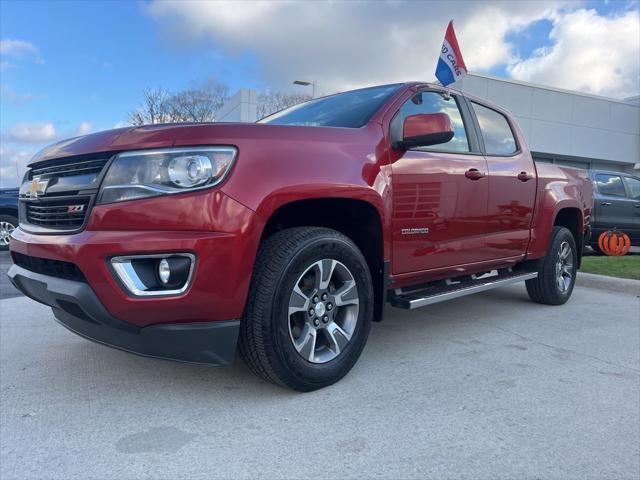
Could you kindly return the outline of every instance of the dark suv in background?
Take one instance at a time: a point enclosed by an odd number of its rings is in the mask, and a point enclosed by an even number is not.
[[[8,250],[10,237],[12,232],[18,225],[18,188],[0,188],[0,251],[4,250]]]
[[[626,173],[597,170],[590,170],[589,175],[594,185],[594,208],[591,223],[592,228],[591,245],[598,252],[598,238],[601,233],[614,228],[627,234],[631,240],[632,246],[640,246],[640,178]]]

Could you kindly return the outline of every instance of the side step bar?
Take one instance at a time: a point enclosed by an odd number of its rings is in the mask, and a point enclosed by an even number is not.
[[[480,277],[472,276],[465,280],[448,280],[436,285],[428,286],[408,291],[397,288],[389,300],[392,306],[404,309],[414,309],[440,302],[449,300],[484,291],[503,286],[531,279],[536,278],[538,274],[537,272],[514,272],[509,270],[504,273],[500,272],[491,276],[484,275]]]

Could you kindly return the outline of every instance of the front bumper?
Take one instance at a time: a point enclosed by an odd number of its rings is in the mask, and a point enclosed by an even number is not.
[[[192,363],[221,366],[230,364],[234,357],[240,324],[238,320],[188,323],[169,323],[139,327],[115,318],[107,311],[88,284],[41,274],[13,265],[7,274],[16,288],[29,297],[52,308],[57,321],[75,333],[90,340],[133,353],[145,356]]]

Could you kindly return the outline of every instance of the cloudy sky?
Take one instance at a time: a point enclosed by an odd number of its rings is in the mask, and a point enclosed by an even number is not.
[[[24,1],[18,2],[0,1],[0,185],[15,185],[17,174],[39,148],[56,140],[121,125],[140,102],[143,89],[160,86],[175,91],[213,78],[228,84],[233,92],[240,87],[291,90],[294,78],[317,80],[319,92],[332,92],[348,88],[395,81],[432,80],[439,50],[448,20],[453,18],[467,67],[472,71],[618,98],[639,94],[640,22],[638,1],[461,1],[376,1],[224,2],[152,0],[144,1]]]

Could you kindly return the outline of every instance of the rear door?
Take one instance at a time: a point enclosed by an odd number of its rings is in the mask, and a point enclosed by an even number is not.
[[[496,259],[521,256],[525,254],[529,240],[532,215],[535,203],[536,189],[536,171],[530,153],[520,146],[513,126],[508,118],[502,113],[487,106],[470,101],[472,110],[475,114],[480,132],[480,142],[484,149],[489,174],[488,209],[486,221],[486,254],[489,259]]]
[[[594,204],[595,217],[598,229],[602,229],[606,230],[616,228],[624,232],[631,232],[635,230],[635,206],[638,202],[627,196],[625,185],[623,181],[623,176],[615,173],[596,173],[594,177],[594,182],[597,194]]]
[[[485,261],[484,234],[487,206],[488,184],[486,161],[477,148],[477,141],[465,124],[461,110],[464,100],[455,96],[448,97],[441,92],[431,91],[419,91],[404,103],[391,122],[393,128],[403,124],[405,118],[410,115],[442,112],[449,116],[455,129],[453,140],[445,144],[411,149],[398,153],[392,164],[393,232],[393,274],[413,272]]]

